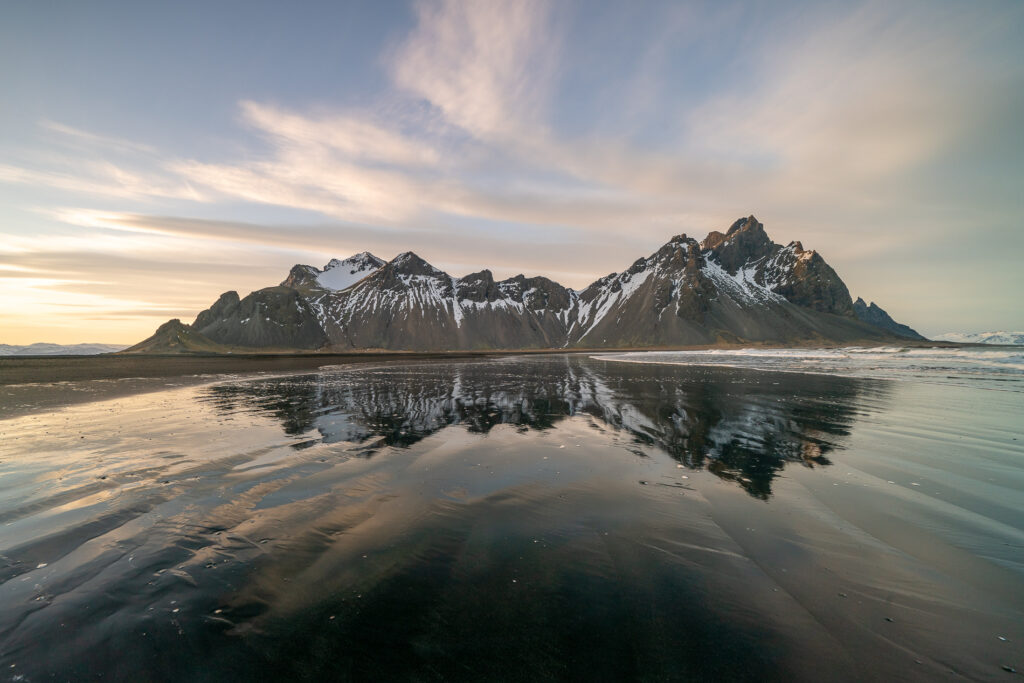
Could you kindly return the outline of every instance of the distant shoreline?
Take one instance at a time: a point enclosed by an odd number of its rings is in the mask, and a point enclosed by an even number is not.
[[[498,350],[408,351],[287,352],[129,354],[121,353],[75,356],[40,355],[36,356],[0,356],[0,386],[30,383],[44,383],[137,377],[175,377],[194,374],[226,373],[313,369],[326,365],[402,360],[433,360],[539,354],[653,352],[756,348],[780,348],[833,349],[853,346],[884,347],[896,344],[917,348],[949,348],[966,347],[999,348],[995,345],[907,340],[892,342],[833,343],[798,343],[782,344],[746,343],[657,347],[512,349]]]

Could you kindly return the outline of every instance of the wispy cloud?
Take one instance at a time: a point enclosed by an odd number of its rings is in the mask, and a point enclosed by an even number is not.
[[[78,141],[92,149],[99,148],[132,152],[139,152],[152,155],[158,155],[159,151],[153,146],[122,138],[102,135],[80,129],[56,121],[44,120],[40,122],[40,126],[50,132],[63,136],[65,140]]]
[[[305,116],[276,107],[251,101],[244,101],[240,104],[244,121],[269,137],[276,146],[286,151],[297,147],[321,154],[333,151],[346,160],[406,166],[436,165],[441,155],[429,143],[409,137],[397,130],[382,126],[364,114]]]
[[[0,182],[56,189],[77,194],[127,200],[144,200],[157,198],[205,201],[207,197],[181,177],[167,178],[152,170],[131,171],[113,163],[86,159],[67,159],[63,169],[53,167],[42,169],[0,163]]]
[[[454,0],[443,0],[435,3],[420,1],[415,4],[418,25],[393,55],[392,74],[398,87],[428,102],[442,111],[447,121],[479,139],[513,142],[517,135],[544,125],[542,111],[554,66],[559,41],[549,28],[550,5],[538,0],[526,0],[510,3],[493,0],[465,3]]]

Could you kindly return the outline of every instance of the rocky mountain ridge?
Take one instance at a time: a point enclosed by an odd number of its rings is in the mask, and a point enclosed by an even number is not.
[[[256,291],[241,299],[236,292],[226,292],[186,330],[199,347],[219,346],[251,350],[280,349],[339,351],[362,349],[421,350],[662,347],[727,343],[848,342],[920,337],[875,306],[864,319],[844,283],[819,254],[794,241],[784,247],[771,241],[760,222],[752,216],[736,220],[726,232],[712,232],[700,243],[684,234],[676,236],[649,257],[639,259],[623,272],[609,274],[581,290],[571,290],[547,278],[518,276],[498,281],[488,269],[457,278],[433,266],[412,252],[405,252],[386,262],[365,251],[345,260],[332,260],[323,269],[297,264],[280,285]],[[162,352],[168,349],[154,337],[132,348],[129,352]]]
[[[866,304],[862,298],[858,297],[854,303],[853,310],[857,318],[861,320],[891,332],[896,336],[919,340],[927,339],[908,326],[899,323],[894,320],[882,309],[873,302]]]

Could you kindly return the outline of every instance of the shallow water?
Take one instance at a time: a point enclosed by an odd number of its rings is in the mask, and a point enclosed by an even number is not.
[[[677,364],[743,368],[747,369],[822,374],[961,386],[1024,393],[1024,346],[971,347],[891,347],[853,347],[810,349],[790,349],[758,348],[655,352],[609,353],[596,356],[607,360],[648,364]]]
[[[1024,665],[1024,405],[1018,393],[968,384],[623,362],[576,355],[493,360],[384,364],[171,389],[0,420],[0,677],[40,680],[366,679],[551,679],[930,680],[951,676],[1002,681]]]

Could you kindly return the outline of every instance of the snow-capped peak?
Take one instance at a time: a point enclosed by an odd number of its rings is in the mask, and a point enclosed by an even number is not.
[[[347,289],[384,265],[384,261],[370,253],[364,251],[342,260],[332,259],[326,264],[323,270],[316,278],[319,285],[325,289],[336,290]]]

